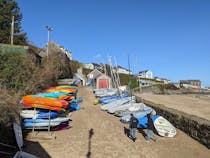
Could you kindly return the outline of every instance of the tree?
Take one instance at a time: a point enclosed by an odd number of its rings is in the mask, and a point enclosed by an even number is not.
[[[0,0],[0,43],[5,43],[9,44],[11,39],[10,35],[11,31],[11,28],[12,16],[14,16],[14,40],[13,38],[14,44],[20,44],[22,45],[27,43],[27,40],[26,33],[23,33],[21,29],[21,25],[22,15],[20,12],[20,10],[17,3],[13,0]]]

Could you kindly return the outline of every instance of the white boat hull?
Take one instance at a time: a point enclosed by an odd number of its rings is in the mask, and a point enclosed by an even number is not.
[[[176,134],[176,128],[167,120],[161,116],[157,118],[154,122],[154,126],[160,136],[167,137],[174,137]]]

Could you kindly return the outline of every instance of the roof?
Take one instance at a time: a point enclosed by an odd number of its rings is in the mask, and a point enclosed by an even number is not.
[[[145,70],[143,71],[139,71],[139,73],[145,73],[149,71],[152,71],[150,70]]]
[[[101,73],[98,69],[95,69],[88,74],[86,75],[89,76],[91,74],[95,75],[92,77],[95,78],[96,78],[100,75],[102,75],[102,71]]]
[[[113,68],[115,69],[119,69],[120,68],[128,71],[131,71],[119,65]]]

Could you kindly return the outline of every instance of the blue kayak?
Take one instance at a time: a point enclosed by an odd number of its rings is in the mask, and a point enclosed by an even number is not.
[[[50,118],[53,118],[58,116],[60,114],[56,111],[50,111],[52,112],[46,111],[40,111],[38,114],[37,118],[49,118],[50,115]]]
[[[68,108],[69,111],[75,111],[80,109],[80,106],[77,104],[71,104]]]
[[[119,95],[108,96],[102,97],[99,99],[99,102],[102,103],[107,100],[109,100],[115,98],[121,98],[119,97],[123,98],[129,96],[127,94],[123,94],[119,96]]]
[[[83,101],[83,98],[81,97],[77,99],[74,99],[70,102],[73,103],[79,103]]]
[[[117,96],[113,96],[113,98],[103,100],[99,103],[106,104],[107,104],[114,101],[124,98],[128,97],[128,95],[126,94],[122,94],[124,95]],[[100,100],[99,99],[99,101],[100,101]]]
[[[140,128],[147,128],[147,123],[148,121],[147,116],[143,117],[138,119],[139,122],[137,127]],[[153,122],[159,117],[161,117],[159,115],[155,115],[151,117]]]
[[[57,126],[62,122],[40,122],[36,123],[30,122],[24,122],[22,123],[23,127],[27,128],[40,127],[44,127],[51,126],[52,127]]]
[[[139,119],[145,116],[153,111],[153,109],[149,107],[145,107],[144,110],[138,111],[133,113],[134,117],[137,117],[135,118]],[[120,121],[124,123],[128,123],[128,121],[129,121],[131,116],[129,115],[131,114],[128,114],[120,118]]]
[[[44,110],[36,110],[38,111],[30,110],[22,110],[20,114],[22,118],[49,118],[50,115],[50,118],[53,118],[58,116],[60,114],[56,111],[51,111],[51,112]],[[35,112],[37,113],[34,113]]]
[[[49,120],[50,119],[24,119],[24,122],[36,123],[45,122],[64,122],[69,121],[69,118],[65,117],[55,117],[57,118],[53,118]]]

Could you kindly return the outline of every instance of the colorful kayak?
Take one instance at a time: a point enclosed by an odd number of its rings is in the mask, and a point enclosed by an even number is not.
[[[77,91],[77,89],[75,88],[63,88],[55,87],[51,87],[49,88],[44,90],[43,92],[63,92],[72,93],[76,93]]]
[[[47,122],[64,122],[69,121],[69,118],[65,117],[56,117],[58,118],[53,118],[49,120],[50,119],[24,119],[24,122],[29,122],[36,123],[45,122],[49,123]]]
[[[66,92],[50,92],[48,93],[40,93],[33,95],[33,97],[38,98],[59,98],[59,97],[64,95],[68,95],[68,93]]]
[[[63,95],[59,96],[59,99],[66,100],[66,101],[70,101],[74,100],[75,97],[74,96],[66,95]]]
[[[58,112],[54,111],[48,112],[50,111],[46,112],[48,111],[42,111],[28,110],[22,110],[20,113],[21,117],[24,118],[34,118],[34,119],[38,118],[42,119],[40,118],[50,118],[48,117],[52,118],[56,117],[60,114]]]
[[[65,108],[58,107],[54,106],[43,105],[39,104],[32,104],[30,107],[38,108],[43,109],[57,111],[65,111]]]
[[[77,89],[78,87],[79,86],[67,85],[63,85],[59,86],[56,86],[56,88],[73,88]]]
[[[46,127],[50,126],[51,127],[57,126],[62,122],[41,122],[37,123],[29,122],[23,122],[23,127],[27,128],[38,127]]]
[[[53,98],[47,98],[35,97],[32,95],[26,95],[28,96],[24,96],[22,100],[22,104],[26,106],[31,106],[35,107],[32,105],[36,104],[39,105],[42,105],[54,107],[67,108],[68,106],[68,102],[64,100]]]

